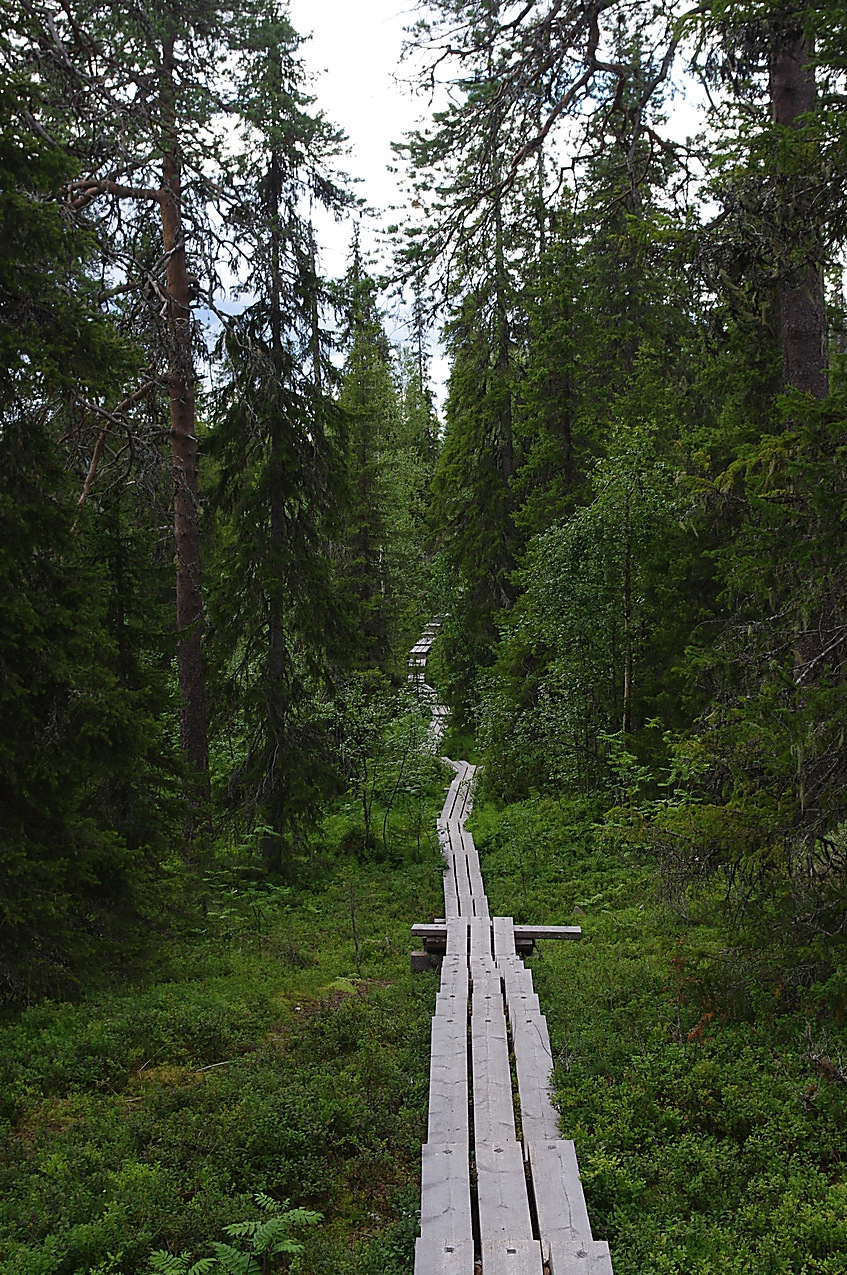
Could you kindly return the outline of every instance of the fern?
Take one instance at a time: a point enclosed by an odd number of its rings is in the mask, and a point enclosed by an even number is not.
[[[209,1257],[201,1258],[192,1265],[189,1264],[190,1259],[183,1255],[176,1255],[169,1253],[165,1250],[158,1250],[151,1253],[149,1259],[149,1270],[152,1275],[213,1275],[218,1264],[217,1258]]]
[[[245,1238],[255,1236],[257,1233],[266,1223],[258,1220],[249,1220],[235,1223],[228,1225],[224,1228],[226,1234],[235,1238]]]
[[[270,1214],[277,1214],[282,1210],[286,1208],[288,1204],[288,1199],[281,1203],[265,1193],[261,1192],[257,1192],[254,1196],[256,1202],[262,1210]]]
[[[218,1263],[226,1275],[261,1275],[261,1265],[252,1254],[243,1252],[225,1243],[217,1242],[212,1245],[215,1251]]]
[[[243,1221],[231,1224],[225,1228],[225,1233],[235,1239],[249,1239],[254,1253],[274,1255],[283,1254],[300,1254],[305,1246],[289,1234],[293,1228],[316,1224],[323,1218],[321,1214],[304,1208],[286,1209],[287,1201],[281,1203],[262,1193],[257,1193],[255,1199],[260,1208],[270,1216],[264,1219]]]
[[[151,1253],[149,1257],[149,1270],[155,1275],[188,1275],[188,1259],[182,1256],[169,1253],[164,1250],[158,1250]]]
[[[153,1275],[217,1275],[220,1271],[224,1275],[261,1275],[263,1265],[258,1258],[282,1255],[295,1255],[303,1252],[305,1246],[290,1233],[295,1229],[316,1224],[322,1220],[322,1214],[300,1207],[289,1209],[287,1200],[282,1203],[263,1193],[257,1193],[254,1198],[259,1208],[265,1216],[232,1223],[224,1228],[225,1234],[235,1240],[247,1241],[248,1251],[224,1242],[212,1243],[215,1256],[202,1258],[190,1266],[188,1257],[159,1250],[150,1254],[148,1271]]]

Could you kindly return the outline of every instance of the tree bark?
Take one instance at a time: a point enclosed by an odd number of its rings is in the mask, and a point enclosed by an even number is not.
[[[624,565],[624,623],[625,639],[622,732],[625,737],[631,733],[631,710],[633,667],[632,616],[632,553],[631,508],[629,493],[626,498],[625,513]]]
[[[166,283],[168,302],[170,431],[174,495],[174,528],[177,572],[176,585],[177,665],[180,706],[180,736],[182,749],[195,774],[190,796],[195,804],[202,804],[209,798],[207,729],[202,641],[203,611],[201,580],[198,468],[195,408],[195,377],[191,333],[191,296],[181,215],[181,172],[173,115],[174,46],[171,40],[163,48],[163,101],[165,151],[162,163],[163,190],[160,204],[164,251],[167,255]]]
[[[788,272],[779,282],[780,340],[784,386],[795,388],[822,400],[828,396],[828,342],[822,270],[813,252],[806,252],[806,260]],[[770,94],[772,118],[777,125],[795,129],[803,128],[797,119],[813,109],[816,98],[814,72],[811,62],[812,49],[801,27],[778,24],[773,39],[770,62]],[[805,225],[789,227],[788,239],[792,247],[799,232],[808,231],[808,242],[815,246],[816,229]],[[789,175],[779,175],[783,205],[790,192],[790,185],[795,179]]]
[[[269,426],[269,481],[271,574],[267,591],[268,611],[267,685],[267,816],[274,834],[263,839],[263,860],[268,871],[278,871],[282,865],[281,822],[279,816],[278,791],[285,759],[283,755],[286,711],[286,645],[281,573],[285,538],[285,511],[283,491],[283,422],[279,405],[272,408]],[[279,217],[282,181],[278,154],[272,153],[268,178],[268,213],[271,225],[271,294],[270,317],[272,364],[275,390],[283,374],[281,257]]]

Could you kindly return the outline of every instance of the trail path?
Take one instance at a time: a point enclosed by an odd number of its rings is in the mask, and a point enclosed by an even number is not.
[[[422,1148],[421,1234],[416,1244],[415,1275],[613,1275],[607,1243],[592,1238],[573,1142],[559,1137],[557,1114],[550,1102],[551,1051],[546,1021],[533,988],[532,975],[517,954],[513,918],[490,916],[476,848],[465,824],[472,808],[473,764],[446,759],[455,771],[438,824],[438,837],[446,863],[444,878],[446,945],[432,1031],[427,1143]],[[427,656],[439,626],[430,623],[409,656],[409,679],[432,708],[431,742],[437,749],[449,715],[425,680]],[[562,928],[557,937],[579,937],[579,930]],[[442,926],[415,926],[416,931],[441,931]]]

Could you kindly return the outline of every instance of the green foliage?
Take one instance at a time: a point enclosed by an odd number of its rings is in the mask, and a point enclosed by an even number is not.
[[[347,198],[327,172],[340,138],[320,115],[310,113],[298,51],[299,38],[281,13],[264,8],[251,14],[240,40],[239,108],[245,129],[239,161],[242,195],[231,219],[242,252],[250,257],[249,303],[228,323],[219,347],[224,371],[216,390],[207,450],[213,462],[210,609],[212,624],[209,647],[218,733],[212,761],[223,799],[238,826],[267,825],[263,853],[268,869],[290,868],[338,784],[327,735],[329,689],[334,668],[348,660],[354,632],[335,601],[341,585],[326,544],[338,541],[348,500],[342,417],[332,395],[336,379],[321,319],[328,292],[317,271],[314,232],[300,205],[304,183],[318,192],[323,206],[338,212]]]
[[[5,726],[0,747],[0,867],[3,882],[0,921],[4,999],[69,987],[82,972],[122,962],[137,945],[139,917],[150,881],[158,876],[175,832],[173,792],[174,758],[164,719],[170,709],[164,672],[171,654],[161,632],[156,596],[160,574],[149,565],[150,529],[135,523],[130,500],[113,500],[105,526],[92,521],[76,507],[82,477],[62,462],[60,434],[79,425],[75,399],[117,392],[134,356],[95,307],[85,265],[91,243],[63,219],[57,201],[57,185],[73,171],[68,156],[9,127],[0,142],[2,251],[0,255],[0,344],[10,373],[0,392],[0,588],[5,599],[0,620],[0,711]]]
[[[692,570],[679,553],[686,540],[678,525],[682,502],[673,467],[664,459],[654,423],[622,425],[608,445],[609,455],[595,465],[591,478],[591,497],[565,524],[538,537],[531,546],[520,576],[526,590],[502,625],[503,639],[482,700],[480,739],[499,791],[512,795],[551,785],[585,793],[605,786],[609,780],[607,736],[618,731],[635,732],[664,706],[669,664],[694,617],[678,605],[671,630],[667,602],[675,590],[686,590],[685,572]]]
[[[265,1275],[271,1259],[283,1255],[296,1255],[303,1252],[304,1244],[293,1236],[297,1229],[317,1224],[323,1218],[320,1213],[302,1208],[289,1209],[286,1202],[282,1203],[261,1192],[256,1194],[255,1201],[263,1216],[257,1219],[233,1223],[224,1228],[226,1234],[233,1238],[247,1241],[247,1251],[222,1242],[214,1242],[215,1258],[203,1258],[189,1265],[190,1259],[172,1255],[161,1249],[150,1256],[150,1271],[155,1275],[209,1275],[217,1270],[228,1275]]]
[[[500,809],[481,805],[472,817],[493,912],[583,926],[580,944],[542,943],[532,963],[534,982],[549,1022],[554,1058],[554,1083],[564,1137],[574,1137],[594,1233],[609,1240],[616,1272],[769,1271],[828,1273],[844,1271],[843,1144],[847,1118],[843,1063],[847,1055],[843,985],[819,977],[796,946],[741,948],[722,914],[712,879],[691,882],[685,914],[663,906],[650,849],[639,848],[637,828],[624,837],[602,825],[596,805],[536,798]]]
[[[349,678],[341,688],[338,706],[337,733],[341,743],[341,761],[350,796],[356,797],[362,820],[345,847],[366,856],[390,855],[393,826],[399,816],[405,834],[413,832],[418,852],[432,834],[426,823],[426,812],[442,777],[441,768],[426,740],[430,714],[408,687],[398,692],[378,673]]]
[[[424,1135],[430,1018],[437,981],[408,972],[409,917],[437,913],[440,888],[435,852],[421,862],[410,835],[403,860],[395,828],[395,864],[359,864],[332,847],[333,828],[299,887],[269,887],[238,859],[206,884],[205,915],[197,914],[194,933],[172,938],[171,962],[159,982],[68,1004],[44,1003],[1,1025],[0,1128],[0,1272],[64,1275],[108,1265],[108,1254],[120,1253],[120,1275],[148,1270],[151,1252],[168,1252],[189,1267],[225,1237],[241,1259],[258,1253],[253,1243],[301,1242],[305,1252],[291,1255],[295,1269],[362,1275],[411,1269],[420,1145]],[[256,1193],[293,1204],[280,1207],[283,1223],[255,1208]],[[308,1226],[302,1210],[325,1215],[322,1227]],[[355,905],[355,940],[351,914],[351,883]]]
[[[473,293],[465,299],[448,329],[448,345],[452,358],[443,445],[434,474],[431,514],[433,544],[439,548],[443,581],[440,608],[447,616],[441,634],[449,673],[448,701],[459,722],[473,721],[476,671],[490,663],[496,638],[495,616],[500,608],[508,607],[515,596],[512,578],[516,560],[516,539],[510,483],[514,466],[511,420],[512,402],[512,373],[498,328],[493,296]]]

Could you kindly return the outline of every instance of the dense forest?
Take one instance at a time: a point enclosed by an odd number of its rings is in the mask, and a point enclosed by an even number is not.
[[[408,71],[431,115],[396,146],[407,199],[387,260],[371,261],[354,232],[343,278],[322,273],[320,219],[362,219],[345,154],[344,124],[320,110],[285,5],[265,0],[0,0],[0,342],[5,372],[0,387],[0,1271],[5,1275],[182,1275],[218,1271],[359,1275],[412,1271],[434,977],[408,973],[409,926],[442,910],[435,824],[446,772],[424,745],[428,717],[406,680],[406,653],[426,619],[442,617],[428,673],[453,713],[445,752],[482,762],[474,826],[493,907],[522,921],[582,924],[581,947],[533,958],[556,1052],[554,1083],[565,1135],[576,1139],[594,1231],[610,1243],[616,1275],[847,1273],[847,506],[844,249],[847,232],[847,10],[840,2],[631,0],[431,0],[408,31]],[[428,362],[433,330],[450,354],[449,384],[441,420]],[[389,341],[385,315],[399,292],[406,296],[407,343]]]

